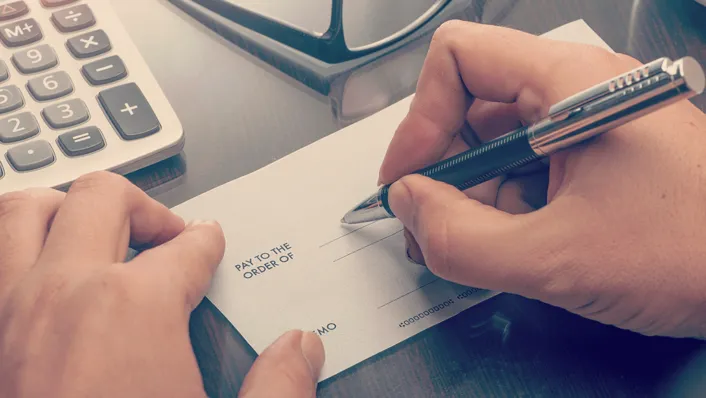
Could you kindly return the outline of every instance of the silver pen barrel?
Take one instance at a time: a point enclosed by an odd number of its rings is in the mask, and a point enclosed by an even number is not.
[[[696,60],[690,57],[686,57],[673,62],[666,58],[655,61],[596,86],[576,97],[572,97],[553,106],[546,119],[529,128],[529,144],[538,155],[546,156],[559,150],[576,144],[615,127],[626,123],[655,110],[703,92],[706,81],[703,70]]]

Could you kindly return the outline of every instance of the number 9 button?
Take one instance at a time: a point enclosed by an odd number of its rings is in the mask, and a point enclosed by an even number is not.
[[[45,44],[36,47],[18,52],[13,55],[12,60],[17,68],[21,73],[28,74],[40,72],[52,68],[58,64],[58,59],[53,49],[49,45]]]

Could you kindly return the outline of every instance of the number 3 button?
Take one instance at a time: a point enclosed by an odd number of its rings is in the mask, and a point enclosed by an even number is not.
[[[45,108],[41,113],[49,126],[54,129],[59,129],[71,127],[84,122],[90,117],[85,103],[79,99],[74,99]]]

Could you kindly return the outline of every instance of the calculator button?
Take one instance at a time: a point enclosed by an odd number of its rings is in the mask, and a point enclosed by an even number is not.
[[[86,5],[78,5],[73,7],[52,13],[52,19],[57,29],[63,32],[71,32],[83,29],[94,25],[96,21],[90,8]]]
[[[76,58],[86,58],[103,54],[111,49],[111,44],[107,36],[103,30],[96,30],[73,38],[68,40],[67,44],[69,49]]]
[[[123,85],[102,91],[99,95],[99,100],[117,130],[124,139],[128,140],[141,138],[155,133],[159,131],[161,127],[157,118],[149,104],[138,86],[134,82]]]
[[[9,77],[9,72],[6,65],[3,61],[0,61],[0,82],[2,82],[8,79]]]
[[[7,47],[16,47],[26,45],[37,41],[42,38],[42,33],[36,21],[30,18],[0,27],[0,39]]]
[[[66,72],[60,71],[53,74],[42,76],[29,80],[28,84],[28,88],[33,97],[38,101],[44,101],[51,100],[65,96],[73,92],[73,85],[69,76]]]
[[[42,4],[46,7],[55,7],[64,5],[72,3],[78,0],[41,0]]]
[[[58,61],[56,54],[52,48],[47,43],[33,48],[24,50],[23,50],[14,54],[12,60],[19,71],[25,74],[35,73],[49,69],[57,65]]]
[[[39,133],[39,126],[37,121],[31,113],[27,112],[15,115],[0,120],[0,142],[5,143],[11,143],[23,140],[32,137]]]
[[[58,142],[61,148],[67,156],[71,157],[85,155],[100,150],[105,146],[105,142],[101,133],[97,127],[87,127],[59,135]]]
[[[94,85],[98,85],[110,83],[124,78],[127,74],[125,66],[119,56],[113,56],[87,64],[82,69],[83,74],[90,83]]]
[[[0,6],[0,21],[9,20],[21,16],[25,14],[29,11],[27,4],[23,1],[17,1],[9,3]]]
[[[47,107],[42,112],[43,117],[49,126],[54,129],[60,129],[70,127],[85,122],[89,117],[89,113],[85,104],[81,99],[73,99],[68,101]]]
[[[37,169],[48,165],[54,162],[55,158],[53,150],[48,142],[41,140],[36,140],[14,147],[7,152],[7,158],[15,170],[20,171],[28,171]]]
[[[18,109],[24,105],[24,100],[20,91],[17,86],[12,85],[6,87],[0,88],[0,114],[9,112]]]

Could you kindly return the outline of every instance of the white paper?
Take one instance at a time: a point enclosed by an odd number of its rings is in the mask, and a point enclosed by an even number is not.
[[[258,354],[284,332],[293,329],[318,331],[325,345],[327,360],[320,379],[326,379],[478,303],[491,297],[496,293],[456,285],[438,279],[425,268],[406,260],[402,225],[396,220],[386,220],[363,226],[342,226],[338,220],[357,202],[375,190],[379,167],[395,129],[407,113],[411,96],[364,120],[339,131],[264,168],[208,192],[174,208],[175,212],[187,219],[217,219],[223,227],[227,241],[226,253],[207,296],[244,337]],[[582,21],[576,21],[549,33],[548,37],[609,47]]]

